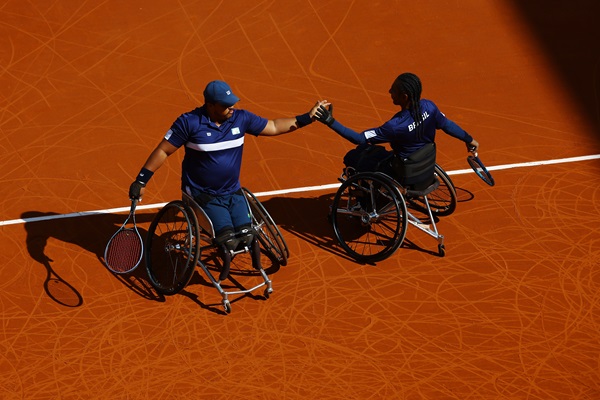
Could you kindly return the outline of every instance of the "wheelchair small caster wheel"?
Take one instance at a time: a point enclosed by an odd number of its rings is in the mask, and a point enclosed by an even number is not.
[[[231,313],[231,305],[229,301],[230,300],[224,300],[223,303],[224,310],[227,314]]]
[[[442,244],[438,245],[438,253],[440,257],[444,257],[446,253],[444,244],[443,246]]]
[[[270,295],[273,291],[273,289],[265,289],[264,294],[263,294],[265,298],[265,299],[269,299]]]

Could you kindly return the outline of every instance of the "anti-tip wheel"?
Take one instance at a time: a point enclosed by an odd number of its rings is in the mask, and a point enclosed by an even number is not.
[[[445,248],[445,246],[441,244],[439,245],[438,246],[438,252],[440,257],[444,257],[446,253]]]

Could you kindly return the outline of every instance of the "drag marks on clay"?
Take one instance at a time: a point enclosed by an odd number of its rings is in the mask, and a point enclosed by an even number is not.
[[[596,398],[600,391],[597,367],[600,276],[597,266],[598,184],[596,161],[588,160],[566,164],[524,165],[529,162],[592,152],[577,111],[546,99],[563,98],[556,85],[545,85],[549,77],[521,46],[514,30],[505,30],[503,48],[514,55],[507,66],[495,59],[504,72],[519,62],[519,74],[509,77],[488,67],[472,70],[472,49],[462,53],[462,37],[483,48],[486,25],[503,28],[496,18],[502,4],[441,8],[428,27],[440,18],[450,21],[437,38],[435,29],[426,30],[435,43],[440,38],[458,58],[441,66],[426,61],[432,53],[416,50],[383,23],[364,25],[364,20],[391,21],[396,10],[375,2],[285,3],[269,1],[249,5],[239,0],[213,4],[182,0],[173,8],[149,1],[141,6],[107,0],[101,3],[29,5],[6,3],[0,12],[0,29],[7,33],[0,82],[8,82],[0,120],[4,136],[3,178],[0,305],[0,397],[32,399],[54,397],[157,398],[429,398]],[[233,81],[246,106],[265,116],[293,115],[311,104],[319,92],[340,104],[339,118],[355,128],[376,124],[392,111],[387,93],[391,65],[420,67],[430,83],[462,106],[447,108],[481,137],[490,165],[505,166],[508,159],[524,167],[498,170],[498,184],[491,190],[471,174],[457,172],[467,165],[446,147],[455,183],[467,193],[455,214],[441,219],[439,227],[446,238],[448,253],[442,260],[427,253],[436,243],[409,228],[409,243],[377,266],[355,264],[338,250],[326,215],[336,183],[313,187],[318,181],[334,182],[341,169],[342,140],[317,123],[287,137],[248,139],[244,182],[260,199],[281,229],[292,252],[288,267],[270,267],[275,291],[267,301],[259,295],[236,299],[228,316],[220,312],[220,295],[198,273],[183,294],[166,298],[150,293],[143,267],[126,280],[110,274],[97,258],[125,208],[109,208],[124,202],[129,177],[177,114],[201,102],[201,81],[209,76]],[[155,209],[178,195],[178,160],[173,160],[153,181],[141,227],[146,230]],[[67,308],[74,298],[43,288],[51,269],[80,294],[84,302]],[[481,36],[459,31],[455,26],[474,27],[457,15],[475,15]],[[412,57],[398,61],[396,53],[381,54],[382,49],[403,47]],[[405,3],[399,21],[421,25],[419,20],[404,21],[418,7]],[[494,90],[498,84],[513,88],[512,98]],[[534,98],[540,110],[521,105]],[[98,216],[76,210],[101,210]],[[381,52],[375,58],[366,49]]]

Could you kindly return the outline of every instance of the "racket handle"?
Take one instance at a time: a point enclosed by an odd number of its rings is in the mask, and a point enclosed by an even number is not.
[[[476,158],[478,156],[477,151],[476,153],[477,147],[475,146],[473,146],[469,144],[466,144],[468,152],[472,153]]]

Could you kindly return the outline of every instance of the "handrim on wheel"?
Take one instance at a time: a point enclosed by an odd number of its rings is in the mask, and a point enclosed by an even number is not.
[[[145,252],[146,266],[150,282],[159,293],[166,295],[172,295],[178,293],[189,283],[200,255],[198,239],[198,224],[194,213],[191,208],[178,199],[169,203],[162,208],[151,223],[146,240]]]
[[[366,172],[353,175],[343,182],[336,194],[333,201],[331,218],[335,235],[342,248],[351,256],[359,262],[373,262],[382,260],[394,253],[403,242],[407,230],[406,207],[403,197],[397,188],[386,175]]]

